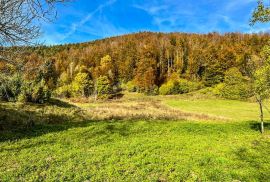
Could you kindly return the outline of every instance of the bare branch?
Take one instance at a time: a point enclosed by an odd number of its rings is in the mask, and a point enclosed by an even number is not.
[[[52,21],[56,16],[56,12],[55,7],[56,3],[64,2],[66,0],[0,0],[0,46],[28,45],[35,43],[33,42],[40,34],[40,21]]]

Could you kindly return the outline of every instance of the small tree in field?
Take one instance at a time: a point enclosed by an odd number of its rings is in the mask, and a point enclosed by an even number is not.
[[[270,46],[265,46],[261,54],[261,58],[255,57],[249,61],[245,70],[251,81],[252,89],[251,91],[253,96],[255,97],[257,102],[259,105],[261,128],[261,130],[262,134],[264,131],[264,118],[263,107],[263,103],[266,99],[270,98]]]
[[[270,97],[270,46],[265,46],[264,50],[263,51],[263,57],[264,57],[262,65],[255,71],[254,78],[254,91],[256,99],[259,105],[260,111],[261,129],[262,134],[264,131],[264,120],[263,105],[263,101],[268,98]]]
[[[254,82],[254,91],[256,98],[256,99],[259,104],[260,109],[261,129],[262,134],[264,131],[264,122],[263,105],[263,101],[268,98],[270,97],[270,50],[270,46],[265,46],[262,52],[263,54],[264,60],[263,58],[262,64],[258,65],[256,70],[252,77]],[[265,5],[264,0],[258,0],[258,4],[256,8],[253,12],[252,17],[249,24],[253,25],[258,22],[260,22],[265,23],[270,21],[270,7]]]

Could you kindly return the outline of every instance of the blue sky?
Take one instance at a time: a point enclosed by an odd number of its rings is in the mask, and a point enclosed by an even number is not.
[[[142,31],[167,32],[181,32],[206,33],[215,31],[220,33],[229,32],[242,32],[246,33],[261,32],[265,32],[269,30],[269,24],[259,24],[252,27],[249,26],[249,19],[256,4],[256,0],[73,0],[73,1],[57,7],[58,11],[58,19],[53,23],[49,23],[43,24],[43,35],[41,39],[47,44],[61,44],[68,43],[85,42],[98,39],[130,33]]]

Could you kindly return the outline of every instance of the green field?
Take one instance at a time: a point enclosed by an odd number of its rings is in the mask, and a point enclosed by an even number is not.
[[[229,100],[207,99],[191,100],[183,99],[173,100],[169,99],[168,101],[166,98],[165,103],[173,107],[181,109],[179,110],[195,113],[203,113],[211,115],[224,117],[224,119],[227,119],[237,121],[253,121],[258,120],[259,116],[259,107],[257,103],[249,102],[245,102],[233,100]],[[270,114],[266,109],[265,111],[265,115],[266,119],[270,119]]]
[[[244,181],[270,181],[270,138],[269,125],[266,125],[266,134],[260,134],[256,120],[258,115],[256,103],[234,101],[203,99],[186,99],[175,97],[144,97],[128,96],[120,100],[90,104],[76,104],[32,105],[26,105],[22,106],[17,104],[1,103],[1,108],[5,108],[4,112],[0,113],[0,118],[10,118],[18,126],[31,115],[35,123],[32,128],[15,130],[7,129],[0,134],[0,181],[132,181],[231,181],[235,180]],[[179,111],[179,115],[162,119],[164,113],[172,114]],[[15,108],[23,108],[25,113],[10,114],[19,111]],[[148,114],[138,109],[149,110]],[[204,117],[195,116],[202,113]],[[137,110],[142,114],[135,115]],[[191,114],[195,114],[193,120]],[[209,118],[204,115],[209,114]]]

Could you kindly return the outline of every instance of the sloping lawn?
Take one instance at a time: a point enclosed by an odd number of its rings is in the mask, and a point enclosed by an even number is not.
[[[175,99],[165,98],[167,99],[164,99],[165,104],[166,104],[172,107],[177,108],[183,111],[195,113],[199,113],[212,115],[215,116],[219,116],[235,121],[254,121],[259,120],[259,107],[257,103],[248,102],[232,100],[212,99],[199,99],[193,100],[177,98]],[[265,108],[264,110],[265,115],[266,119],[270,119],[270,115],[268,111]]]
[[[266,181],[270,179],[270,144],[269,133],[261,136],[255,123],[238,122],[220,123],[213,123],[178,121],[102,121],[79,124],[51,125],[35,126],[32,130],[18,135],[19,140],[14,140],[13,133],[1,135],[0,150],[0,181],[83,181],[87,180],[94,181],[186,181],[230,181],[234,180],[247,181]]]

